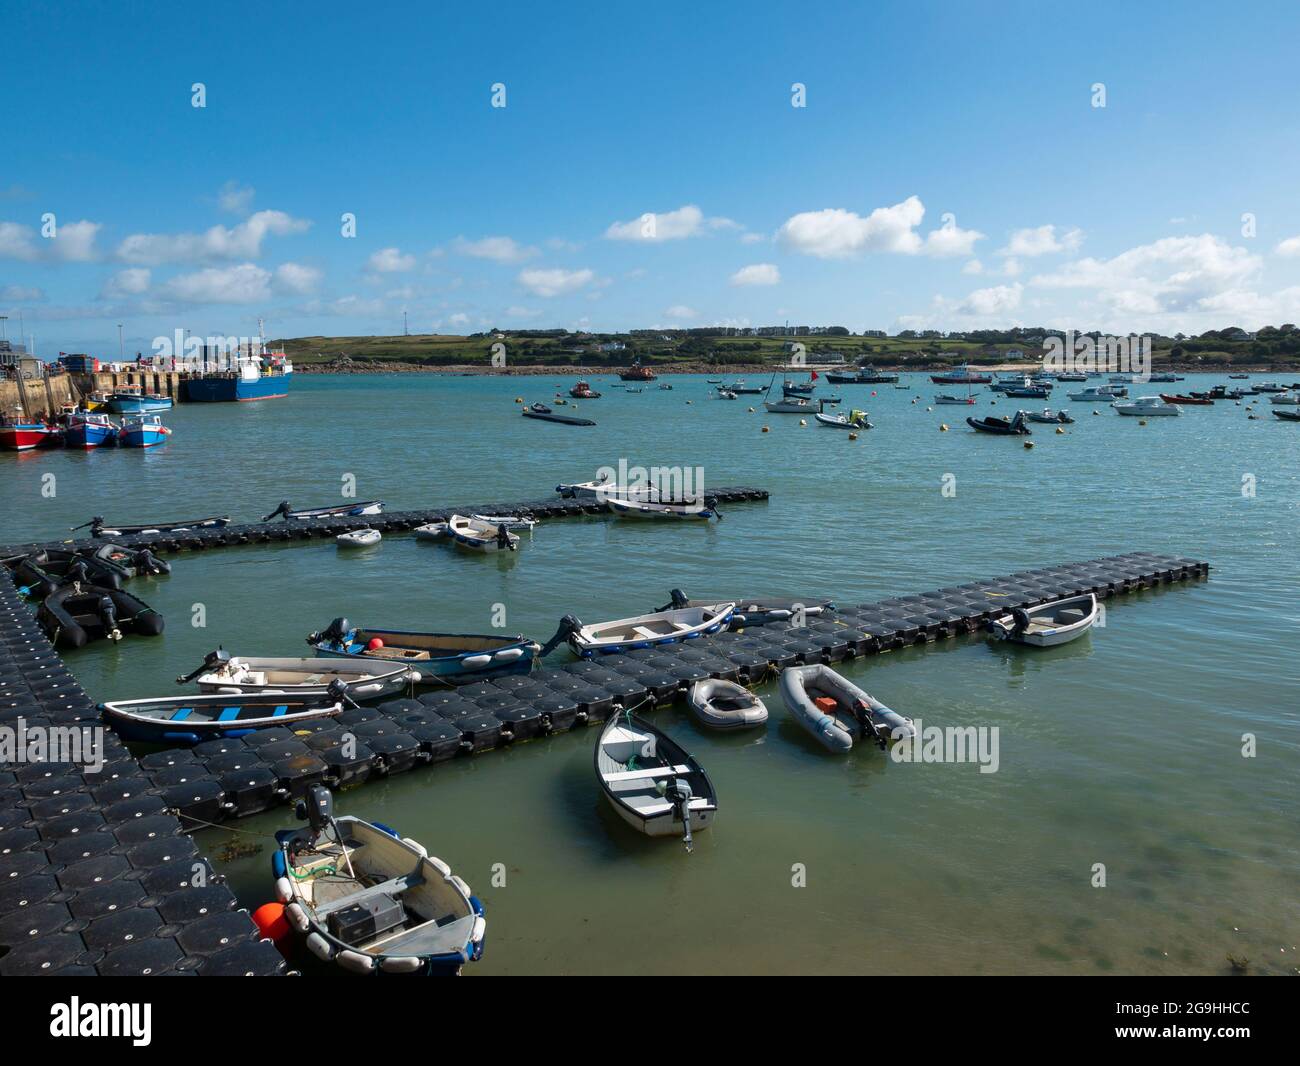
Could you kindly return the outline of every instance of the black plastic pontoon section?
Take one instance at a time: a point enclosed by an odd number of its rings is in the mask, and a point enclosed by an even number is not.
[[[108,541],[155,552],[202,550],[216,547],[333,538],[339,534],[361,528],[374,528],[383,533],[408,531],[427,523],[444,522],[454,514],[481,514],[499,516],[528,514],[540,520],[609,513],[608,505],[594,500],[576,501],[552,497],[540,500],[508,503],[485,503],[471,506],[385,513],[377,516],[340,517],[241,524],[171,533],[152,533],[107,537],[101,540],[85,539],[0,546],[0,559],[9,559],[52,548],[69,550],[102,545]],[[727,487],[707,490],[721,504],[769,499],[768,490],[746,487]],[[133,516],[131,523],[139,524]]]
[[[1131,591],[1203,579],[1209,564],[1184,557],[1137,552],[1041,569],[838,610],[803,627],[777,623],[678,644],[613,655],[356,709],[293,733],[283,727],[134,758],[110,733],[110,763],[99,776],[68,767],[6,765],[0,772],[0,924],[0,973],[191,970],[201,973],[280,972],[279,958],[269,944],[253,941],[250,923],[223,886],[192,887],[192,866],[202,861],[179,827],[200,828],[286,805],[312,785],[351,786],[599,721],[615,707],[670,702],[698,680],[713,676],[754,683],[789,665],[834,662],[977,631],[993,615],[1089,591],[1103,599]],[[58,723],[94,722],[94,707],[39,632],[8,582],[0,582],[0,617],[5,633],[0,661],[1,727],[18,719]]]

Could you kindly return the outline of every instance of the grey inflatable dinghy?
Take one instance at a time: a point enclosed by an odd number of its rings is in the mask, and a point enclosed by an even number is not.
[[[721,730],[741,729],[762,725],[767,721],[768,711],[762,700],[737,683],[721,679],[707,679],[695,683],[689,691],[688,702],[693,713],[702,725]]]
[[[783,700],[793,718],[832,752],[848,753],[857,738],[870,737],[884,750],[889,740],[916,736],[911,719],[897,713],[825,665],[817,664],[784,669],[779,685]]]

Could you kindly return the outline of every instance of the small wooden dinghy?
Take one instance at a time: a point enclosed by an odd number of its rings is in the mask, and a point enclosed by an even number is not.
[[[460,515],[451,515],[447,524],[447,532],[457,545],[473,550],[483,552],[503,550],[517,551],[521,538],[516,534],[511,533],[504,523],[495,525],[479,519]]]
[[[336,536],[336,543],[341,547],[351,548],[368,547],[379,543],[382,539],[382,534],[378,530],[371,528],[364,528],[343,533]]]
[[[291,727],[304,722],[335,716],[345,708],[341,696],[305,697],[271,692],[254,694],[187,695],[157,699],[105,702],[101,708],[104,719],[123,739],[162,744],[192,744],[215,738],[244,736],[257,730],[279,726]]]
[[[46,635],[56,647],[79,648],[93,640],[104,638],[116,641],[131,633],[156,637],[164,628],[163,617],[139,599],[121,590],[74,582],[57,588],[46,596],[37,613],[37,619]]]
[[[671,738],[631,712],[619,710],[608,718],[594,749],[594,766],[603,794],[622,821],[649,837],[682,836],[688,851],[692,844],[692,834],[710,826],[717,815],[717,802],[712,783],[699,763]]]
[[[1048,647],[1067,643],[1083,635],[1097,620],[1100,610],[1094,594],[1087,594],[1060,600],[1027,609],[1019,608],[1008,614],[990,621],[989,629],[996,638],[1039,647]]]
[[[446,634],[377,630],[355,627],[345,618],[335,618],[325,630],[310,635],[306,641],[319,655],[362,658],[370,662],[401,663],[421,674],[415,682],[425,684],[468,683],[508,674],[528,674],[542,647],[524,636]]]
[[[696,505],[669,504],[645,501],[620,499],[611,497],[604,501],[613,515],[620,518],[683,520],[698,520],[707,521],[713,518],[722,519],[715,502],[712,498]]]
[[[307,509],[292,509],[287,500],[281,502],[276,509],[261,518],[262,523],[281,516],[285,520],[304,520],[328,517],[368,516],[382,514],[385,503],[377,500]]]
[[[482,955],[486,930],[484,908],[465,882],[415,840],[399,837],[390,827],[349,816],[334,817],[330,791],[315,785],[298,805],[298,816],[309,823],[306,828],[276,832],[278,848],[271,859],[277,897],[285,907],[285,917],[313,955],[350,972],[362,974],[453,975]]]
[[[761,699],[739,684],[721,679],[708,679],[694,683],[688,693],[688,704],[698,720],[704,725],[718,730],[730,730],[756,727],[767,722],[768,714],[766,706]]]
[[[176,521],[128,525],[107,523],[100,515],[81,525],[70,528],[73,532],[89,526],[92,537],[115,536],[126,536],[143,533],[157,533],[186,531],[199,528],[223,527],[231,522],[230,516],[218,516],[186,521]]]
[[[418,678],[418,672],[399,663],[390,665],[371,660],[346,661],[338,658],[291,658],[237,657],[219,649],[208,654],[200,667],[188,674],[177,678],[177,684],[196,682],[201,692],[258,694],[271,691],[302,697],[326,697],[336,681],[346,685],[346,696],[353,701],[372,700],[399,693]]]
[[[560,632],[566,637],[573,651],[582,657],[623,652],[633,649],[680,642],[719,632],[726,629],[736,606],[733,602],[657,612],[608,622],[586,625],[570,614],[561,621]]]
[[[825,665],[818,664],[784,669],[780,682],[780,690],[787,709],[795,720],[832,752],[842,753],[850,751],[856,739],[870,737],[883,751],[889,740],[915,736],[911,719],[897,713]]]

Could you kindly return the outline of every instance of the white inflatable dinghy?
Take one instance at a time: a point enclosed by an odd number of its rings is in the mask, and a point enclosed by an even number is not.
[[[367,547],[379,543],[382,538],[381,532],[371,527],[339,534],[336,538],[336,543],[341,547]]]
[[[701,724],[712,728],[725,730],[755,727],[764,724],[768,717],[767,708],[761,699],[737,683],[720,679],[708,679],[694,683],[689,692],[688,702],[692,711]]]
[[[825,665],[818,664],[784,669],[780,682],[780,690],[787,709],[798,722],[831,751],[839,753],[849,752],[857,738],[870,737],[883,749],[889,740],[915,736],[915,731],[910,718],[900,715]]]

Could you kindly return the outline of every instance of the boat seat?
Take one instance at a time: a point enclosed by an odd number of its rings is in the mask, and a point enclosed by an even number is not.
[[[474,916],[470,915],[457,918],[452,915],[442,917],[396,933],[390,937],[376,941],[366,946],[366,952],[396,955],[416,955],[439,954],[462,949],[470,939],[474,924]]]
[[[633,631],[636,635],[646,639],[657,639],[666,635],[662,632],[658,632],[648,627],[640,625],[633,627]]]
[[[675,774],[685,774],[690,772],[690,768],[684,765],[655,767],[616,772],[605,775],[605,781],[610,782],[624,782],[647,779]]]
[[[323,918],[330,913],[343,907],[350,906],[366,899],[388,894],[396,896],[408,889],[423,883],[425,878],[417,871],[398,876],[356,892],[348,894],[339,899],[321,905],[314,908],[317,918]]]
[[[1057,613],[1057,620],[1059,624],[1066,625],[1077,623],[1082,621],[1087,618],[1087,612],[1080,608],[1068,608]]]
[[[665,800],[647,804],[636,804],[635,808],[639,814],[649,817],[665,813],[673,809],[673,804]],[[688,811],[695,811],[707,809],[711,806],[711,802],[704,797],[692,797],[688,802]]]

